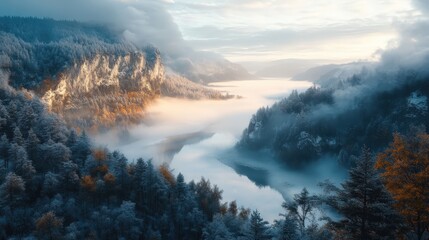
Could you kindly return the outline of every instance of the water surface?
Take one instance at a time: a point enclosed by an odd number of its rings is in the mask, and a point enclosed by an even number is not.
[[[118,149],[131,159],[135,159],[139,157],[153,158],[154,162],[159,164],[163,162],[169,163],[175,174],[183,173],[187,181],[193,180],[198,181],[203,177],[209,180],[223,190],[223,201],[237,200],[238,204],[260,211],[265,219],[271,221],[278,218],[278,214],[282,212],[281,205],[288,193],[280,191],[279,185],[273,184],[271,175],[278,176],[273,171],[277,166],[265,168],[258,167],[252,163],[255,159],[232,159],[230,153],[242,132],[247,126],[252,115],[261,107],[268,106],[286,96],[294,89],[303,90],[313,85],[309,82],[297,81],[291,81],[287,79],[269,79],[265,80],[234,81],[214,83],[208,85],[212,88],[242,97],[225,101],[217,100],[205,100],[199,101],[162,98],[150,107],[145,123],[130,130],[130,136],[134,141],[124,144],[115,138],[112,132],[96,138],[97,143],[103,143],[112,149]],[[251,181],[250,179],[267,180],[266,184],[258,184],[259,181]],[[286,171],[279,174],[287,174]],[[277,190],[269,186],[274,186]]]

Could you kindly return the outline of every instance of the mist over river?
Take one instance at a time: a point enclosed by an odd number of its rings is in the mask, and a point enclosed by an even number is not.
[[[270,105],[288,95],[294,89],[301,91],[310,87],[312,83],[301,81],[291,81],[287,79],[266,79],[258,80],[219,82],[213,83],[208,87],[242,97],[228,100],[184,100],[169,98],[160,98],[156,103],[149,107],[146,119],[144,123],[129,130],[132,141],[124,141],[114,132],[109,132],[95,137],[95,143],[104,145],[113,150],[119,150],[132,160],[142,156],[145,160],[151,158],[155,164],[168,163],[175,174],[183,173],[186,181],[199,181],[203,176],[223,190],[223,201],[237,200],[237,204],[254,209],[258,209],[266,220],[271,221],[279,218],[278,214],[282,212],[281,203],[293,194],[301,190],[304,186],[314,190],[318,182],[328,178],[334,181],[344,177],[335,165],[311,166],[304,172],[299,173],[288,170],[271,159],[268,154],[249,155],[244,157],[233,150],[235,144],[239,139],[242,132],[247,126],[252,115],[261,107]]]

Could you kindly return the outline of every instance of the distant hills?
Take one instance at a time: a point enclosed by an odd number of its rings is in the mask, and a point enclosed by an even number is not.
[[[363,68],[370,65],[370,62],[353,62],[342,64],[334,64],[331,60],[317,59],[283,59],[279,60],[266,62],[241,62],[239,63],[256,76],[262,78],[290,78],[293,80],[302,80],[314,82],[320,84],[323,80],[329,78],[331,81],[334,76],[337,78],[346,78],[358,72]]]
[[[256,76],[260,77],[277,78],[289,78],[301,73],[311,68],[319,66],[330,63],[332,63],[328,60],[318,59],[294,59],[283,59],[272,61],[263,62],[255,61],[239,62],[239,64],[243,66],[250,72]]]
[[[310,68],[303,72],[297,74],[292,77],[292,80],[301,80],[310,81],[318,84],[322,84],[326,86],[331,85],[338,84],[339,81],[345,79],[352,77],[353,75],[361,72],[365,68],[371,67],[371,62],[350,62],[352,63],[340,64],[333,64],[323,65],[315,67]]]

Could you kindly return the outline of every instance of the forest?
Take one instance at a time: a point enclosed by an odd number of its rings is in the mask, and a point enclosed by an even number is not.
[[[334,87],[323,85],[319,86],[315,85],[301,93],[294,91],[287,97],[269,107],[262,107],[253,115],[237,146],[240,149],[248,151],[258,151],[262,149],[268,149],[281,161],[290,166],[299,168],[326,155],[332,156],[343,166],[353,166],[357,160],[361,147],[365,144],[377,153],[387,147],[392,137],[392,132],[396,132],[406,135],[414,134],[418,130],[425,132],[429,126],[428,109],[429,85],[428,76],[417,71],[401,69],[387,75],[387,70],[379,68],[371,72],[366,70],[349,78],[338,81]],[[335,81],[328,79],[323,80],[333,85]]]
[[[164,165],[157,165],[150,159],[128,159],[123,153],[98,146],[83,129],[106,124],[110,127],[122,122],[139,122],[142,109],[159,94],[170,97],[199,99],[203,98],[226,99],[234,96],[206,89],[179,76],[165,77],[160,61],[161,53],[154,47],[139,48],[123,40],[118,32],[104,26],[48,19],[8,17],[0,17],[0,239],[142,239],[146,240],[183,239],[227,240],[231,239],[248,240],[413,239],[423,240],[429,238],[429,146],[428,121],[429,73],[421,70],[427,65],[427,58],[415,69],[404,66],[394,69],[381,63],[345,79],[325,79],[303,92],[293,91],[290,95],[271,106],[261,108],[254,114],[236,147],[241,150],[252,152],[265,150],[290,168],[304,168],[310,161],[320,161],[324,155],[348,168],[348,178],[341,183],[334,183],[327,180],[319,183],[319,192],[311,192],[304,188],[289,198],[285,198],[277,219],[273,222],[265,221],[258,209],[250,209],[235,201],[223,202],[223,191],[217,185],[204,178],[198,181],[187,181],[185,176]],[[41,91],[40,86],[55,88],[66,70],[86,61],[106,63],[106,72],[135,77],[139,82],[132,82],[129,87],[137,87],[139,91],[121,91],[112,93],[112,89],[96,88],[80,96],[73,92],[55,105],[50,105],[33,91]],[[138,71],[123,63],[124,59],[135,59]],[[85,108],[86,119],[73,110]],[[66,118],[64,109],[68,109],[75,119]],[[114,71],[109,66],[122,66],[124,71]],[[74,100],[82,105],[66,104]],[[59,108],[63,104],[69,108]]]
[[[244,239],[388,239],[412,236],[422,239],[429,226],[428,189],[429,153],[429,135],[422,132],[407,136],[396,133],[390,147],[375,157],[367,147],[363,147],[354,167],[349,172],[350,178],[338,186],[327,181],[319,184],[324,193],[313,195],[304,188],[301,192],[283,203],[284,212],[279,214],[278,220],[271,224],[264,220],[258,211],[238,206],[236,202],[222,202],[222,190],[203,178],[198,182],[186,182],[183,175],[172,172],[166,165],[156,166],[149,160],[138,159],[130,161],[121,152],[112,152],[93,144],[85,133],[78,134],[53,113],[49,113],[39,99],[24,90],[17,91],[10,88],[1,88],[0,93],[0,126],[2,134],[0,141],[0,236],[4,239],[16,238],[31,239]],[[342,217],[332,217],[332,212]]]

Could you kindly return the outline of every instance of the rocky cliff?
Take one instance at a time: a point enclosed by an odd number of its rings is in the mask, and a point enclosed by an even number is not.
[[[9,85],[17,89],[24,88],[32,91],[44,101],[48,109],[61,115],[70,125],[81,128],[95,130],[133,123],[141,121],[145,107],[162,93],[173,97],[204,98],[221,99],[229,97],[177,76],[164,77],[164,68],[159,51],[155,47],[138,48],[121,38],[121,33],[102,26],[66,21],[58,21],[47,19],[6,17],[0,17],[0,69],[3,73],[0,78],[4,79],[8,77]]]
[[[36,92],[39,94],[50,110],[61,114],[69,122],[76,126],[97,128],[101,126],[106,127],[110,127],[119,124],[135,123],[141,120],[143,110],[149,102],[160,94],[160,86],[164,78],[164,69],[159,54],[154,53],[154,59],[148,59],[145,53],[139,52],[135,52],[124,55],[104,55],[98,54],[91,58],[75,63],[63,72],[59,73],[56,80],[52,80],[48,79],[44,80]]]

